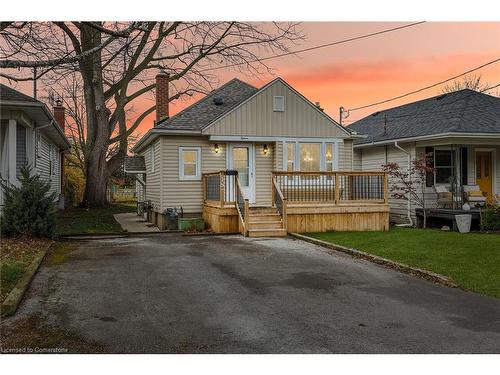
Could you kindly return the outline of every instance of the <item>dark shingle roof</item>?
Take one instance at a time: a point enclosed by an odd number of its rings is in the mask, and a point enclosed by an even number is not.
[[[367,135],[367,138],[355,140],[355,144],[378,142],[445,133],[500,133],[500,98],[495,97],[468,89],[437,96],[374,113],[350,125],[349,129],[363,135]],[[383,125],[387,117],[387,126]],[[383,133],[386,127],[386,134]]]
[[[4,102],[5,101],[14,101],[35,102],[33,103],[39,102],[39,101],[12,88],[3,84],[0,84],[0,101]]]
[[[127,156],[125,157],[124,170],[126,172],[140,172],[144,171],[145,173],[146,169],[145,160],[143,156]]]
[[[238,79],[233,79],[206,96],[185,109],[173,116],[156,124],[155,128],[159,128],[177,130],[200,130],[222,115],[226,113],[258,91],[256,88]],[[218,105],[214,104],[214,98],[222,98],[222,104]]]

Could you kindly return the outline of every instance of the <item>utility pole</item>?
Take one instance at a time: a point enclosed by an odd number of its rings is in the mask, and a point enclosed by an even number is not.
[[[343,118],[344,108],[342,105],[339,109],[339,124],[342,125]]]

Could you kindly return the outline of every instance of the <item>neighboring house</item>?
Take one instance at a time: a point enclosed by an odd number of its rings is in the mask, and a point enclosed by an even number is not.
[[[125,170],[140,176],[139,195],[152,203],[153,210],[152,221],[160,227],[164,226],[162,212],[169,207],[181,208],[187,216],[203,216],[208,225],[216,232],[239,232],[249,235],[282,235],[289,231],[325,230],[332,229],[373,230],[386,229],[388,224],[387,215],[388,208],[384,203],[383,173],[362,176],[367,181],[373,178],[374,183],[367,209],[358,202],[352,210],[347,207],[347,203],[363,199],[361,191],[353,189],[361,183],[360,174],[348,175],[353,168],[353,141],[356,137],[329,117],[317,104],[313,104],[281,78],[277,78],[259,89],[237,79],[228,82],[174,116],[168,117],[168,77],[162,73],[157,78],[157,122],[137,143],[131,151],[144,160],[144,169],[133,172],[126,165]],[[368,216],[379,215],[376,220],[370,221]],[[226,170],[239,172],[236,177]],[[322,205],[321,215],[317,209],[317,205]],[[336,171],[346,171],[341,177]],[[352,215],[342,221],[343,215]]]
[[[460,208],[464,202],[464,191],[475,189],[483,191],[490,202],[500,191],[500,98],[471,90],[464,89],[374,113],[350,125],[349,130],[368,136],[354,141],[354,165],[356,170],[381,170],[382,165],[391,162],[396,162],[401,166],[407,168],[408,159],[422,158],[426,155],[430,156],[430,162],[436,171],[426,179],[426,208],[445,208],[438,205],[436,191],[451,191],[456,202],[455,206]],[[390,199],[391,220],[398,222],[408,222],[408,211],[412,219],[415,219],[415,207],[409,207],[405,201]]]
[[[63,153],[70,149],[70,144],[64,133],[64,122],[65,110],[60,104],[54,107],[54,113],[50,112],[44,103],[0,83],[0,175],[3,182],[18,186],[21,168],[25,165],[31,166],[34,173],[38,174],[51,185],[51,192],[56,193],[56,199],[62,208],[64,202],[62,193],[64,192],[63,186],[64,182],[63,173]],[[3,206],[3,189],[0,189],[0,202]]]

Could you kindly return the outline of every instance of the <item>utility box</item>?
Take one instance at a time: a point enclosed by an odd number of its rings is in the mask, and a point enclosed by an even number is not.
[[[178,224],[179,214],[176,208],[166,208],[168,209],[164,210],[163,215],[165,219],[165,226],[167,230],[178,230]]]

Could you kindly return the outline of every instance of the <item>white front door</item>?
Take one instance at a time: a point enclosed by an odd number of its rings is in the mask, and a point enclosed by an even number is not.
[[[230,144],[228,150],[229,154],[227,159],[228,161],[228,169],[237,170],[240,183],[244,194],[250,203],[255,203],[255,172],[254,149],[253,144]]]

